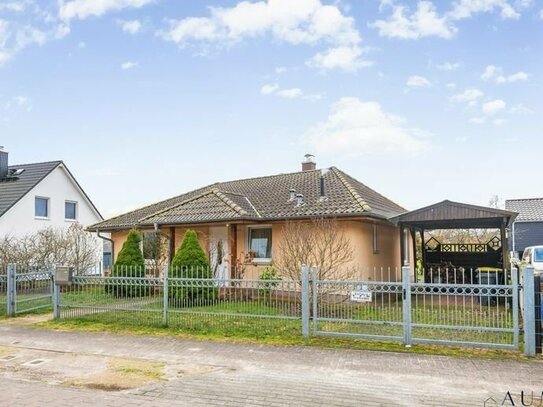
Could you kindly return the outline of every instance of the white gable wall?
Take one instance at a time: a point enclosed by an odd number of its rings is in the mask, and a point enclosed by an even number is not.
[[[72,201],[77,202],[77,221],[85,226],[99,222],[101,218],[78,188],[62,165],[54,170],[2,216],[0,218],[0,236],[10,235],[15,236],[22,236],[34,233],[43,228],[54,227],[68,228],[73,222],[65,220],[65,201]],[[49,219],[36,219],[35,214],[35,197],[49,198]]]

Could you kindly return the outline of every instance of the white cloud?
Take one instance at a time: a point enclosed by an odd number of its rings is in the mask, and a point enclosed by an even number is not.
[[[486,118],[484,117],[474,117],[469,120],[470,123],[477,124],[484,124],[486,122]]]
[[[539,17],[542,21],[543,19],[543,9],[541,9],[539,13]]]
[[[447,89],[452,90],[456,88],[457,86],[456,84],[451,82],[452,83],[447,83],[446,86]]]
[[[484,114],[489,115],[493,115],[502,110],[506,108],[506,102],[500,99],[496,99],[485,103],[482,106],[482,110]]]
[[[378,20],[369,25],[378,29],[381,36],[404,39],[416,39],[433,36],[448,39],[454,36],[457,30],[445,17],[439,16],[433,3],[429,1],[420,1],[417,5],[417,9],[410,16],[408,9],[404,6],[398,5],[394,6],[392,15],[386,20]]]
[[[57,24],[43,28],[30,24],[24,24],[14,21],[8,21],[0,18],[0,64],[5,63],[28,46],[35,45],[41,46],[49,41],[62,38],[69,33],[69,27],[64,24]]]
[[[291,99],[300,97],[303,95],[303,91],[299,88],[291,88],[289,89],[284,89],[276,92],[276,95],[284,98],[288,98]]]
[[[476,100],[480,98],[484,95],[483,92],[478,89],[472,88],[471,89],[467,89],[463,92],[452,96],[451,100],[458,102],[471,102]]]
[[[518,104],[510,108],[510,113],[514,114],[523,115],[528,115],[536,113],[531,109],[527,107],[522,104]]]
[[[135,34],[141,31],[143,25],[142,24],[139,20],[132,20],[128,21],[124,20],[119,20],[118,23],[123,31],[130,34]]]
[[[128,8],[140,8],[156,0],[68,0],[70,1],[60,0],[59,16],[62,20],[67,21],[77,18],[82,20],[92,16],[100,16],[110,11],[116,11]]]
[[[267,84],[263,86],[260,91],[261,94],[266,95],[272,94],[280,87],[276,84]]]
[[[323,5],[320,0],[269,0],[254,2],[243,1],[230,8],[220,7],[210,7],[210,15],[206,17],[189,17],[179,20],[171,20],[169,29],[157,32],[164,40],[173,42],[182,47],[198,44],[204,46],[214,45],[219,46],[231,45],[243,41],[244,39],[268,36],[280,41],[295,45],[302,44],[316,45],[322,43],[326,44],[331,48],[317,54],[307,64],[324,69],[340,68],[346,70],[355,70],[364,65],[359,59],[363,51],[358,46],[361,40],[353,18],[345,15],[336,5]]]
[[[503,124],[507,123],[507,120],[503,119],[495,119],[491,122],[495,125],[498,126],[504,125]]]
[[[329,115],[325,121],[316,124],[307,131],[303,138],[304,142],[310,145],[315,151],[323,153],[340,153],[354,155],[388,153],[417,153],[426,149],[429,145],[426,139],[420,135],[421,131],[414,129],[409,129],[404,126],[404,119],[383,111],[379,103],[375,102],[366,102],[354,97],[344,97],[333,104]]]
[[[358,46],[351,47],[347,46],[340,46],[342,47],[331,48],[322,53],[318,53],[305,63],[308,66],[326,70],[337,69],[353,72],[363,67],[371,66],[373,62],[363,60],[360,58],[363,52]]]
[[[127,70],[132,69],[139,66],[139,64],[138,62],[128,61],[121,64],[121,69],[123,70]]]
[[[529,76],[530,75],[526,73],[521,71],[514,74],[508,76],[506,79],[507,82],[511,82],[524,81],[528,80]]]
[[[25,110],[29,112],[31,111],[33,107],[30,100],[27,96],[21,95],[16,95],[10,99],[5,103],[4,108],[6,110],[18,109]]]
[[[281,89],[278,84],[266,84],[261,88],[260,93],[263,95],[274,95],[280,97],[289,99],[302,98],[309,101],[314,102],[320,100],[324,98],[324,94],[320,93],[307,94],[301,89],[297,87],[293,88]]]
[[[475,14],[492,12],[499,10],[502,18],[507,19],[517,19],[521,16],[513,7],[508,0],[459,0],[454,2],[452,10],[447,14],[451,19],[458,20],[471,17]]]
[[[282,74],[287,72],[288,70],[288,68],[281,66],[275,68],[275,73],[278,74]]]
[[[426,78],[421,76],[414,75],[409,77],[406,83],[407,87],[431,87],[432,85],[430,81]]]
[[[9,1],[0,5],[0,11],[4,11],[15,12],[19,13],[25,11],[25,10],[29,4],[27,1],[21,0],[23,1]]]
[[[456,63],[446,62],[445,63],[437,65],[437,68],[444,71],[453,71],[457,70],[460,66],[460,63]]]
[[[493,65],[488,65],[480,76],[483,81],[493,81],[499,84],[508,83],[512,83],[520,81],[527,81],[529,78],[529,74],[525,72],[521,71],[510,75],[503,75],[503,68]]]

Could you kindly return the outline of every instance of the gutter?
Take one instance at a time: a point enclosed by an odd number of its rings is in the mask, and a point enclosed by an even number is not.
[[[254,222],[258,223],[291,220],[307,220],[323,218],[340,220],[358,217],[371,218],[387,221],[392,224],[394,224],[390,217],[373,212],[361,212],[357,213],[334,215],[322,215],[318,214],[314,215],[305,215],[286,217],[268,217],[266,218],[242,217],[223,219],[216,221],[183,222],[170,224],[166,223],[159,225],[166,227],[193,225],[206,225],[228,223],[233,223],[238,221],[249,222]],[[100,230],[105,231],[119,231],[128,229],[154,226],[156,224],[136,224],[138,225],[108,227]]]
[[[115,258],[114,260],[115,252],[115,243],[112,239],[101,235],[101,231],[98,229],[96,229],[96,231],[97,237],[103,240],[108,241],[111,243],[112,247],[112,251],[111,255],[112,261],[112,266],[115,262]]]

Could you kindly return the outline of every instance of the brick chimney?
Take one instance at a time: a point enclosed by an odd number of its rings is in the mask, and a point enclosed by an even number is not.
[[[5,178],[8,174],[8,159],[9,155],[7,151],[4,151],[4,147],[0,145],[0,179]]]
[[[305,154],[305,159],[302,163],[302,171],[311,171],[316,169],[316,164],[314,160],[314,156],[311,154]]]

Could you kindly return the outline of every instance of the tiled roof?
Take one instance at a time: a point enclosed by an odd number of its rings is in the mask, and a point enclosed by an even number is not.
[[[31,190],[43,179],[62,163],[62,161],[53,161],[50,162],[15,165],[7,167],[10,171],[20,169],[24,170],[20,175],[6,178],[0,180],[0,217],[4,214]]]
[[[231,220],[252,220],[257,221],[318,216],[339,217],[344,216],[365,215],[386,218],[398,215],[406,210],[333,166],[328,171],[314,170],[217,183],[110,219],[90,227],[103,230],[112,229],[122,229],[140,225],[165,224],[185,224]],[[289,199],[291,189],[304,196],[304,204],[298,205]],[[320,179],[323,173],[326,199],[320,198]]]
[[[543,221],[543,198],[534,198],[530,199],[522,199],[506,200],[506,209],[511,211],[518,212],[519,214],[516,220],[521,222],[536,221]]]

